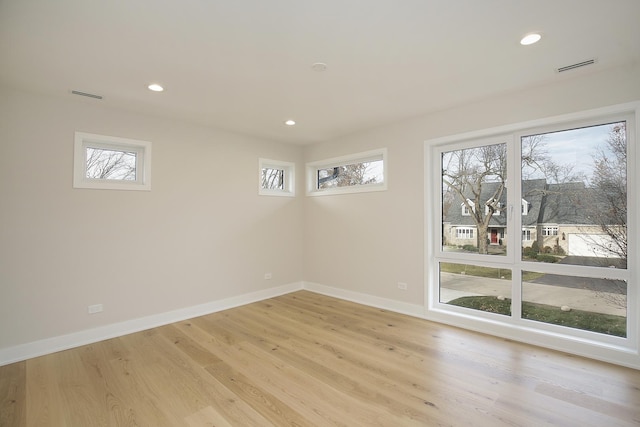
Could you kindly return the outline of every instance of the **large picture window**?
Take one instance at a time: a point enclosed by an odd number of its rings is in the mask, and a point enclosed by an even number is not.
[[[547,123],[526,124],[427,142],[427,169],[435,172],[428,177],[427,200],[439,199],[436,210],[427,203],[428,230],[442,229],[440,236],[427,251],[428,308],[432,318],[463,326],[538,343],[548,340],[549,346],[592,356],[592,351],[609,351],[608,359],[616,358],[625,364],[630,350],[638,353],[638,292],[632,280],[637,274],[628,258],[637,258],[636,242],[628,236],[634,236],[636,214],[632,191],[638,160],[634,147],[637,103],[563,118],[549,119]]]

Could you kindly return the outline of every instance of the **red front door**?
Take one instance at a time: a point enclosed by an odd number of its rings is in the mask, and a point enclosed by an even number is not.
[[[491,236],[490,240],[491,244],[498,244],[498,230],[496,229],[491,229]]]

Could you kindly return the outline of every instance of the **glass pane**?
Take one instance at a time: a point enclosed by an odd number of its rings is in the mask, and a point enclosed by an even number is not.
[[[329,188],[384,183],[383,164],[383,160],[376,160],[374,161],[357,163],[329,168],[318,169],[318,189],[324,189]]]
[[[440,302],[498,314],[511,315],[511,279],[512,271],[508,269],[484,267],[475,265],[451,263],[440,263]]]
[[[507,214],[506,210],[507,190],[506,185],[507,175],[506,144],[496,144],[474,148],[444,152],[441,158],[442,180],[442,239],[444,251],[471,252],[493,255],[507,255]]]
[[[284,190],[284,170],[279,169],[267,168],[262,168],[262,188],[267,189]]]
[[[136,161],[137,153],[131,152],[86,147],[86,178],[97,179],[111,180],[136,181]]]
[[[559,262],[564,264],[627,268],[627,175],[626,122],[615,123],[523,137],[521,141],[522,153],[522,259],[528,261]]]
[[[621,280],[604,279],[552,274],[546,274],[528,271],[523,271],[522,276],[522,318],[616,336],[626,337],[627,295],[627,283]]]

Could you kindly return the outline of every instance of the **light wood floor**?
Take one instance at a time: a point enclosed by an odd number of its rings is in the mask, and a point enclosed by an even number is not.
[[[390,426],[615,426],[640,425],[640,372],[507,341],[302,291],[238,308],[22,362],[0,368],[0,423],[1,427],[90,426]]]

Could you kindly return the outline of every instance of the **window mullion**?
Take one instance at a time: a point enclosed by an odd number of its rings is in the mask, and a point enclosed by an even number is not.
[[[511,135],[508,145],[509,160],[508,165],[508,176],[511,183],[509,187],[508,196],[509,213],[507,217],[508,229],[513,231],[509,235],[508,243],[512,272],[512,303],[511,308],[512,318],[517,322],[522,318],[522,282],[521,251],[523,234],[522,231],[522,202],[521,171],[522,155],[519,135]]]

